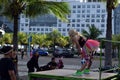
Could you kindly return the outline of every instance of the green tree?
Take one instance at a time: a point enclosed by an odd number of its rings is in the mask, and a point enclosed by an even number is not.
[[[54,28],[52,32],[47,35],[49,35],[48,38],[49,39],[54,43],[52,43],[53,49],[55,52],[55,45],[57,45],[59,40],[57,39],[61,37],[61,33],[57,30],[55,29]]]
[[[57,39],[60,38],[62,36],[60,32],[58,30],[54,29],[53,30],[52,32],[47,35],[49,35],[48,39],[50,39],[53,43],[51,44],[56,45],[57,44],[59,40]]]
[[[14,34],[6,33],[5,34],[2,38],[2,40],[3,40],[5,44],[11,44],[12,42],[12,35]]]
[[[69,10],[70,12],[68,4],[65,2],[57,2],[53,1],[39,0],[28,0],[30,1],[26,0],[0,0],[0,4],[3,6],[2,10],[2,14],[13,19],[14,24],[14,28],[13,31],[14,29],[13,40],[13,44],[16,51],[18,47],[18,35],[17,37],[18,29],[18,20],[21,13],[23,13],[30,17],[34,17],[38,15],[42,15],[51,13],[55,15],[58,18],[64,21],[66,21],[66,15],[69,14]]]
[[[66,47],[64,46],[68,45],[68,43],[67,39],[63,36],[64,37],[59,37],[58,40],[58,44],[62,47]]]
[[[26,40],[27,35],[25,33],[21,32],[19,32],[18,35],[18,43],[22,45],[26,45],[27,43],[27,38]]]
[[[83,35],[88,38],[93,39],[98,39],[98,38],[102,33],[100,30],[93,25],[94,26],[90,26],[88,30],[88,31],[83,29],[82,32]]]

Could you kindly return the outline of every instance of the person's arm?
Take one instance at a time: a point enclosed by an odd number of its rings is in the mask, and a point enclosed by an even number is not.
[[[13,62],[11,58],[9,61],[8,59],[8,73],[10,77],[11,80],[16,80],[15,67],[14,63]]]
[[[38,72],[40,68],[39,67],[38,60],[35,60],[34,65],[35,63],[35,68],[36,68]]]
[[[11,80],[16,80],[16,76],[14,70],[9,70],[8,72],[10,76]]]
[[[78,48],[78,51],[81,55],[81,48],[79,43],[77,37],[75,37],[71,40],[75,43],[77,50]]]

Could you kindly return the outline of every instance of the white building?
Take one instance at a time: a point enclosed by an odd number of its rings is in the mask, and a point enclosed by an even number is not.
[[[55,17],[51,15],[54,19],[53,20],[55,20],[52,26],[50,26],[46,24],[47,25],[37,25],[37,23],[34,24],[36,25],[30,25],[31,23],[29,18],[27,18],[23,15],[21,15],[20,22],[20,31],[22,32],[26,32],[26,33],[30,32],[35,33],[41,33],[43,34],[51,32],[53,28],[54,28],[61,32],[62,35],[67,36],[68,36],[68,30],[71,28],[73,28],[80,32],[84,29],[87,30],[88,30],[88,27],[92,25],[95,25],[98,29],[102,31],[102,35],[99,37],[105,37],[106,33],[106,25],[107,21],[106,18],[107,20],[106,4],[103,2],[98,2],[98,0],[56,0],[59,1],[63,1],[68,2],[71,10],[71,12],[68,16],[69,23],[62,22],[58,19],[55,19]],[[38,21],[40,20],[38,19],[34,19],[32,22],[34,23],[35,20]],[[45,16],[48,17],[47,19],[46,17],[47,20],[51,21],[52,19],[49,20],[49,16]],[[114,26],[111,28],[113,28],[112,31],[113,29],[113,33],[114,35]],[[53,1],[55,0],[51,0]]]

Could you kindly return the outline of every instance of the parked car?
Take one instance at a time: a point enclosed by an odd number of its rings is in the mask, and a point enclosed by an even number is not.
[[[65,57],[74,57],[74,54],[70,51],[72,50],[67,49],[59,48],[54,50],[56,51],[53,53],[54,58],[55,57],[62,57],[60,56]]]
[[[95,54],[96,56],[97,54],[99,57],[100,53],[103,57],[105,53],[105,49],[102,49],[98,48]]]
[[[50,54],[45,50],[40,49],[37,49],[33,50],[33,52],[36,51],[38,52],[40,56],[48,56]]]

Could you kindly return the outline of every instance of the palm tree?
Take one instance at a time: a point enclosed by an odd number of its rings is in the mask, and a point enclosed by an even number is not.
[[[26,0],[0,0],[0,6],[1,4],[3,6],[2,10],[2,14],[12,19],[13,19],[14,24],[14,28],[13,41],[14,49],[17,50],[18,48],[18,35],[17,37],[18,29],[18,20],[21,13],[23,13],[30,17],[34,17],[38,15],[42,15],[51,13],[55,15],[58,18],[64,21],[66,21],[66,15],[69,14],[69,10],[70,11],[67,3],[65,2],[57,2],[53,1],[39,0],[28,0],[30,1]]]
[[[82,30],[82,34],[86,37],[92,39],[97,39],[102,33],[100,30],[93,25],[91,26],[90,26],[88,30],[90,31],[83,30],[85,29]]]
[[[112,40],[112,10],[118,5],[118,1],[120,0],[107,0],[107,2],[105,3],[107,3],[106,7],[107,11],[107,25],[106,38],[108,40]],[[112,66],[112,43],[110,42],[104,42],[106,43],[105,46],[105,66]],[[108,46],[109,46],[109,47],[108,48]]]

